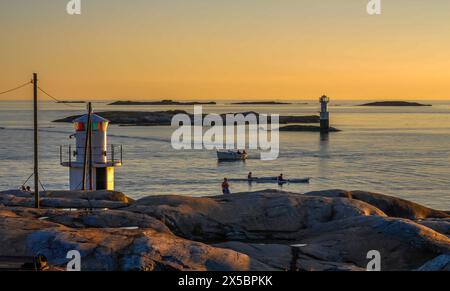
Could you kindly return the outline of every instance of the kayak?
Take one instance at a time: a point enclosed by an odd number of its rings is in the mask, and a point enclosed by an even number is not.
[[[280,181],[279,182],[277,177],[267,177],[255,178],[257,177],[250,179],[229,179],[227,180],[231,182],[235,182],[262,183],[271,183],[286,184],[293,183],[291,184],[300,183],[310,183],[310,178],[289,179],[287,179]]]

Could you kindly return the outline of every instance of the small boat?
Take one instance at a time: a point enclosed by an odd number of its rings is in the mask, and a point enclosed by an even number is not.
[[[248,157],[248,155],[249,154],[231,150],[225,150],[221,151],[217,151],[217,156],[219,161],[233,161],[246,160]]]
[[[280,181],[279,181],[277,177],[259,177],[261,178],[253,177],[255,178],[247,179],[227,179],[231,182],[238,182],[259,183],[267,183],[288,184],[305,184],[310,182],[310,178],[287,179]]]

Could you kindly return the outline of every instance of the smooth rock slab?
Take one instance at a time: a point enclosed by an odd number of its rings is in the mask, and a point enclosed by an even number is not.
[[[341,198],[311,197],[293,193],[274,191],[263,191],[250,193],[241,193],[224,196],[197,198],[182,196],[151,196],[138,200],[131,206],[123,210],[146,214],[162,221],[177,235],[188,239],[207,242],[236,240],[241,241],[280,240],[289,240],[296,239],[299,231],[315,226],[316,224],[343,219],[351,217],[372,215],[385,216],[382,211],[362,201]]]
[[[417,221],[417,223],[425,226],[445,235],[450,236],[450,218],[446,218],[448,219],[429,219],[421,220]]]
[[[72,228],[127,228],[131,227],[146,228],[150,228],[165,233],[171,233],[168,227],[158,220],[149,216],[142,214],[118,210],[97,210],[89,211],[85,210],[67,211],[56,209],[40,209],[17,207],[0,207],[0,217],[22,217],[38,219],[44,219],[45,221],[57,223]]]
[[[308,246],[300,248],[302,253],[322,261],[341,262],[350,262],[359,267],[366,268],[368,261],[366,256],[369,251],[376,250],[380,252],[382,270],[412,270],[418,268],[426,262],[440,255],[450,252],[450,239],[446,236],[426,227],[406,219],[371,216],[369,217],[355,217],[317,225],[300,233],[297,239]]]
[[[242,253],[246,254],[253,259],[255,259],[264,264],[269,266],[278,271],[359,271],[366,270],[352,264],[341,262],[321,261],[300,252],[301,248],[280,244],[263,244],[234,242],[227,242],[225,243],[215,244],[217,247],[230,249]]]
[[[234,251],[212,247],[198,242],[194,242],[179,238],[171,234],[159,232],[152,229],[135,230],[111,229],[73,229],[51,222],[37,220],[33,218],[13,217],[1,217],[0,222],[0,256],[33,256],[41,254],[47,257],[51,265],[63,267],[67,264],[66,253],[72,250],[78,250],[81,254],[81,269],[85,271],[126,271],[143,270],[147,271],[158,270],[192,270],[199,271],[208,270],[212,271],[219,270],[241,271],[252,270],[263,270],[268,267],[258,262],[250,260],[248,256]]]
[[[441,255],[425,263],[425,264],[416,270],[420,271],[450,271],[450,253],[448,254]]]
[[[123,193],[116,191],[99,190],[97,191],[48,191],[40,193],[41,197],[54,198],[73,199],[96,200],[111,201],[122,202],[126,204],[133,204],[134,200]]]
[[[378,208],[388,216],[395,217],[405,218],[414,220],[428,218],[450,218],[450,217],[446,212],[432,209],[410,201],[399,198],[381,194],[362,191],[329,190],[324,191],[317,191],[306,193],[305,195],[317,197],[343,197],[352,200],[356,200],[363,201]]]
[[[325,270],[329,271],[364,270],[368,262],[366,255],[371,250],[378,250],[381,254],[381,270],[446,269],[445,258],[438,257],[450,253],[450,240],[446,235],[449,218],[428,218],[413,220],[389,217],[379,207],[394,215],[412,217],[425,217],[440,216],[448,214],[392,197],[371,193],[324,191],[322,197],[316,193],[306,195],[270,190],[251,193],[242,193],[224,196],[197,198],[178,196],[156,196],[143,198],[130,205],[119,198],[109,197],[109,193],[86,198],[82,193],[67,197],[64,192],[54,192],[43,199],[53,201],[65,200],[72,203],[116,203],[129,205],[120,209],[67,211],[53,208],[36,210],[28,207],[0,206],[0,255],[34,256],[40,253],[48,257],[54,268],[64,268],[66,261],[65,256],[68,250],[79,250],[82,255],[82,269],[87,270]],[[30,203],[31,198],[21,194],[0,193],[0,201],[7,202],[11,205]],[[187,239],[217,244],[212,246]]]
[[[84,209],[107,208],[115,209],[127,207],[135,201],[120,192],[108,191],[49,191],[40,193],[40,206],[46,208],[69,208]],[[34,194],[29,192],[25,192],[18,190],[10,190],[6,191],[0,192],[0,204],[8,206],[34,207]]]

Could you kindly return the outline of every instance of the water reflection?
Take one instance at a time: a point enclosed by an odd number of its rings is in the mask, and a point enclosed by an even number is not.
[[[328,173],[329,165],[329,161],[328,163],[329,157],[329,150],[330,134],[328,133],[320,133],[319,140],[318,171],[318,177],[319,179],[326,178]]]

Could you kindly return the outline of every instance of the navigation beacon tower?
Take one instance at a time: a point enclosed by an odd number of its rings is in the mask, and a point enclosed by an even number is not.
[[[60,159],[61,165],[69,168],[70,190],[114,190],[114,168],[122,166],[122,145],[107,145],[107,132],[109,121],[95,114],[92,114],[89,103],[89,113],[82,116],[74,120],[75,133],[71,137],[75,137],[76,141],[75,151],[70,144],[68,147],[60,146]],[[63,162],[63,152],[68,149],[68,159]]]
[[[330,101],[329,97],[328,97],[325,95],[323,95],[320,99],[321,106],[320,117],[320,131],[323,133],[328,133],[329,131],[330,126],[329,119],[328,104]]]

